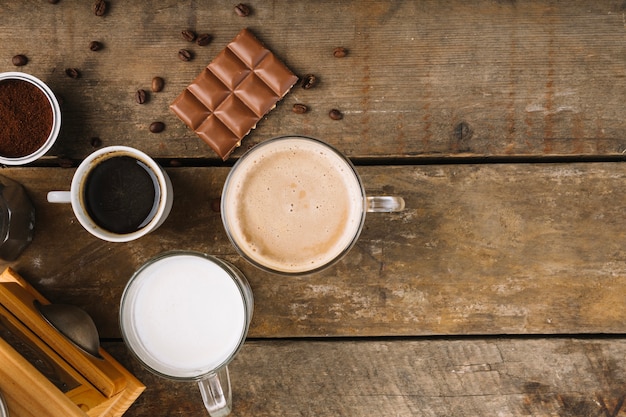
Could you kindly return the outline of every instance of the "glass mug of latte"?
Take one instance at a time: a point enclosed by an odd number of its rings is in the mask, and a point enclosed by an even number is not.
[[[147,262],[130,279],[123,293],[120,306],[120,325],[123,338],[131,351],[144,367],[158,376],[181,381],[197,381],[205,406],[212,417],[220,417],[229,414],[232,406],[231,388],[227,365],[234,357],[244,343],[253,312],[253,295],[245,276],[231,264],[211,256],[194,252],[175,251],[163,254]]]
[[[54,203],[70,203],[77,218],[83,227],[93,235],[101,239],[112,242],[127,242],[143,236],[159,227],[169,215],[173,201],[173,189],[169,176],[154,160],[144,153],[134,148],[123,146],[109,146],[92,153],[78,167],[72,179],[70,191],[50,191],[47,196],[48,201]]]
[[[260,268],[272,272],[289,275],[308,274],[322,270],[343,257],[355,245],[363,226],[366,212],[391,212],[404,210],[405,203],[401,197],[389,196],[366,196],[362,182],[352,163],[334,148],[317,139],[300,136],[285,136],[272,139],[255,146],[240,158],[229,173],[222,192],[221,205],[222,218],[228,237],[239,253],[250,262]]]

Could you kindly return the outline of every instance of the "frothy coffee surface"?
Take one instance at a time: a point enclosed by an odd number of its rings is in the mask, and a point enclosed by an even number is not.
[[[299,273],[313,270],[331,262],[350,246],[360,229],[363,215],[363,195],[359,180],[350,165],[341,157],[321,143],[304,138],[286,138],[261,144],[251,150],[231,174],[224,198],[224,219],[232,238],[244,253],[257,263],[278,271],[290,273]]]

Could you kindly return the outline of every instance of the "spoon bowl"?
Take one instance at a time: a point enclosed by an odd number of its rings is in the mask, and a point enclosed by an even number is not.
[[[80,308],[72,305],[60,304],[42,304],[36,300],[34,302],[35,306],[47,322],[80,349],[86,353],[98,359],[103,359],[99,352],[100,346],[99,335],[95,324],[89,314]]]

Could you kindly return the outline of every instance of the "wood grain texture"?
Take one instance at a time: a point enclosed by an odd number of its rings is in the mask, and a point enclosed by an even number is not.
[[[236,16],[229,1],[208,2],[169,0],[130,2],[109,1],[109,12],[103,17],[93,16],[90,1],[64,0],[56,5],[32,0],[0,3],[0,71],[12,71],[11,56],[21,52],[30,58],[27,66],[18,68],[44,79],[63,100],[63,132],[51,156],[80,159],[92,151],[90,137],[100,137],[104,145],[128,144],[161,158],[207,158],[217,161],[216,155],[177,119],[167,106],[243,27],[248,27],[298,74],[316,73],[321,83],[310,91],[297,87],[249,134],[236,158],[248,145],[278,135],[293,133],[312,135],[331,142],[351,157],[404,157],[590,155],[620,155],[626,148],[626,123],[623,117],[623,98],[626,94],[624,3],[620,0],[556,2],[552,1],[383,1],[249,2],[253,12],[247,19]],[[138,106],[132,97],[138,88],[149,89],[153,75],[165,78],[165,90],[150,94],[148,103]],[[214,39],[206,48],[189,44],[179,35],[183,28],[212,34]],[[157,119],[166,123],[166,131],[157,135],[148,132],[148,125]],[[189,48],[195,54],[192,62],[182,62],[176,57],[180,48]],[[311,112],[297,116],[290,109],[295,102],[309,105]],[[346,117],[337,123],[326,115],[331,108],[339,108]],[[82,77],[74,80],[63,74],[67,67],[79,68]],[[349,50],[346,58],[333,58],[332,50],[339,45]],[[104,49],[94,53],[87,48],[91,40],[102,41]]]
[[[230,366],[233,389],[233,416],[361,416],[372,415],[433,417],[516,416],[599,417],[624,415],[626,342],[622,339],[577,339],[565,338],[520,340],[503,338],[483,340],[476,339],[351,341],[248,341]],[[129,417],[163,415],[206,416],[196,384],[175,383],[149,374],[140,368],[121,343],[106,343],[105,348],[142,379],[148,387],[144,393],[125,415]]]
[[[239,258],[227,239],[219,215],[210,206],[219,197],[228,168],[169,168],[175,195],[171,215],[159,230],[130,244],[114,244],[100,241],[83,230],[68,205],[51,205],[44,200],[48,189],[66,189],[74,170],[57,168],[6,169],[1,172],[20,180],[34,200],[38,212],[35,240],[12,266],[52,302],[77,303],[93,315],[103,337],[118,337],[117,312],[122,289],[132,274],[143,262],[162,252],[175,249],[196,250],[219,256],[236,264],[249,279],[255,296],[255,311],[250,333],[252,337],[356,336],[402,335],[624,333],[626,320],[626,307],[621,300],[626,284],[624,215],[626,202],[622,189],[626,176],[626,166],[616,163],[584,163],[574,164],[433,165],[429,166],[365,166],[358,169],[370,194],[397,194],[406,198],[407,210],[397,214],[369,214],[357,245],[339,263],[324,272],[302,277],[285,277],[262,272]]]
[[[57,145],[37,164],[49,167],[1,169],[0,173],[24,183],[37,208],[35,240],[15,263],[0,262],[0,268],[11,265],[51,302],[76,304],[92,314],[108,349],[148,387],[126,416],[206,416],[196,385],[169,382],[143,371],[119,340],[118,313],[120,295],[129,277],[145,260],[171,249],[199,250],[225,258],[241,268],[252,284],[256,305],[249,340],[232,364],[235,416],[499,416],[623,417],[626,343],[622,338],[603,339],[598,333],[625,334],[626,310],[622,295],[626,286],[624,167],[621,163],[489,164],[493,159],[579,156],[619,160],[626,150],[626,120],[622,114],[626,85],[626,6],[623,0],[573,1],[442,0],[398,1],[249,1],[253,13],[245,19],[235,15],[232,2],[185,0],[109,1],[105,17],[93,16],[89,0],[62,0],[54,5],[38,0],[0,1],[0,72],[20,70],[45,80],[63,101],[63,128]],[[219,214],[212,210],[229,168],[167,109],[170,103],[244,26],[249,28],[298,75],[314,73],[321,82],[309,91],[296,86],[254,129],[233,156],[270,137],[293,133],[321,137],[358,162],[376,164],[357,167],[370,193],[403,195],[408,209],[400,214],[368,216],[358,244],[342,261],[323,273],[292,279],[260,272],[237,256],[224,233]],[[157,232],[129,244],[109,244],[83,231],[68,206],[47,204],[46,191],[68,188],[74,170],[48,166],[77,164],[93,150],[93,136],[104,145],[128,145],[143,150],[168,167],[176,195],[171,216]],[[153,76],[163,76],[166,87],[139,106],[132,97],[139,87],[148,90]],[[214,40],[206,47],[191,46],[179,35],[184,28],[212,34]],[[148,125],[157,119],[167,124],[164,133],[149,134]],[[189,63],[178,60],[177,51],[188,47],[195,56]],[[26,54],[28,65],[17,68],[10,63],[14,54]],[[291,111],[294,103],[305,103],[311,111],[299,116]],[[72,80],[63,73],[67,67],[79,68],[82,77]],[[333,121],[327,115],[332,107],[343,111],[343,121]],[[331,51],[339,45],[349,50],[346,58],[334,58]],[[478,338],[413,338],[434,335],[474,335]],[[533,338],[536,334],[580,335],[576,338]],[[87,47],[93,39],[102,42],[104,49],[94,53]],[[492,337],[501,334],[523,335],[512,339]],[[470,158],[487,164],[463,164]]]

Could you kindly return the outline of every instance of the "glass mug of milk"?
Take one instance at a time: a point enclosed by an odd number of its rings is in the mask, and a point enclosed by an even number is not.
[[[261,269],[276,273],[290,275],[301,275],[320,271],[342,258],[355,244],[362,229],[366,212],[391,212],[403,210],[405,205],[403,198],[394,196],[366,196],[362,182],[352,163],[341,153],[322,141],[312,138],[300,136],[285,136],[271,139],[255,146],[240,158],[229,173],[222,192],[221,205],[222,220],[230,241],[244,258]]]
[[[212,256],[194,252],[173,251],[164,253],[141,266],[130,279],[123,293],[120,306],[120,325],[123,337],[129,349],[145,368],[159,376],[178,381],[197,381],[205,407],[213,417],[225,416],[231,412],[231,388],[227,365],[234,357],[244,343],[253,313],[253,295],[245,276],[231,264]]]

